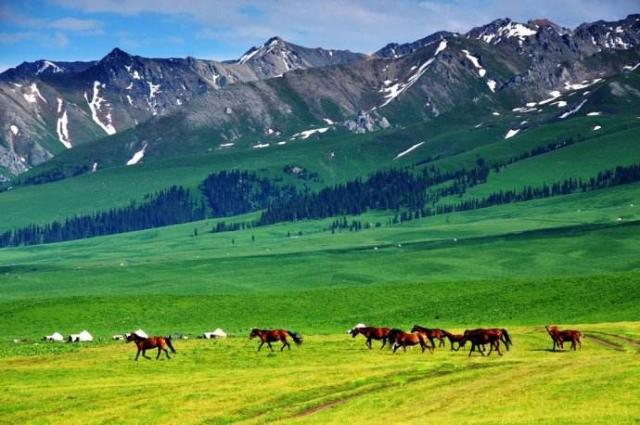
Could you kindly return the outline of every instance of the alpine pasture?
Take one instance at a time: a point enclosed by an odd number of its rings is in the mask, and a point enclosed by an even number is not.
[[[466,421],[485,423],[634,423],[640,410],[640,371],[637,366],[640,337],[637,315],[640,298],[638,200],[640,185],[633,185],[391,224],[384,213],[370,213],[363,218],[386,225],[357,232],[327,232],[323,221],[306,221],[224,233],[208,233],[215,220],[79,241],[2,250],[2,272],[0,369],[4,388],[0,396],[0,419],[8,423],[137,423],[141,417],[157,423],[262,423],[282,421],[304,423]],[[361,337],[353,338],[345,332],[358,322],[409,329],[416,324],[459,332],[479,326],[508,328],[515,343],[510,351],[489,357],[437,348],[434,354],[414,349],[394,354],[375,343],[370,351]],[[133,361],[136,347],[110,338],[140,327],[151,335],[188,334],[188,340],[173,340],[177,352],[172,359]],[[304,344],[282,352],[256,351],[257,341],[247,339],[252,327],[284,328],[302,333]],[[582,351],[551,352],[552,342],[543,327],[548,324],[580,329],[585,335]],[[64,334],[89,329],[96,342],[80,344],[46,343],[39,339],[56,331]],[[220,326],[231,336],[217,341],[194,339],[205,330]]]

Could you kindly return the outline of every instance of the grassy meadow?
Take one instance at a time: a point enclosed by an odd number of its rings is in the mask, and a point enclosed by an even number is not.
[[[640,418],[640,371],[637,366],[640,343],[640,323],[577,325],[586,332],[583,350],[576,352],[551,352],[549,339],[540,326],[512,328],[515,346],[502,357],[468,357],[466,352],[450,352],[448,348],[422,354],[417,348],[394,354],[375,345],[373,350],[367,350],[362,340],[339,334],[307,336],[303,344],[283,353],[256,352],[257,343],[242,336],[219,341],[193,340],[176,342],[177,354],[170,360],[133,361],[135,348],[121,342],[97,344],[79,349],[67,346],[50,352],[12,354],[0,361],[4,389],[0,394],[0,419],[5,423],[41,423],[90,424],[151,422],[160,424],[287,423],[481,423],[580,423],[589,424],[636,423]]]
[[[640,417],[640,376],[637,364],[640,347],[640,324],[637,320],[640,301],[640,185],[626,185],[610,189],[392,224],[388,213],[370,213],[358,218],[383,225],[359,232],[328,232],[329,220],[282,224],[230,233],[209,233],[216,220],[57,244],[0,250],[0,377],[0,423],[68,424],[109,423],[426,423],[636,423]],[[362,338],[353,339],[344,332],[358,322],[409,328],[415,323],[457,331],[478,326],[508,327],[516,345],[502,357],[484,358],[446,350],[422,354],[416,349],[401,353],[365,349]],[[190,337],[175,343],[178,352],[172,360],[134,362],[135,347],[111,340],[111,336],[140,327],[153,334],[179,333]],[[286,353],[255,352],[258,343],[246,338],[251,327],[279,327],[302,332],[305,342]],[[543,327],[547,322],[578,328],[587,334],[582,352],[553,353]],[[56,331],[66,334],[88,329],[97,341],[80,345],[40,343],[41,336]],[[195,336],[218,327],[225,329],[231,337],[220,341],[198,340]]]

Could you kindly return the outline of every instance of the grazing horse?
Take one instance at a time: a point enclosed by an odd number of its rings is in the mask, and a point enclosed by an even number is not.
[[[408,333],[402,331],[398,332],[394,332],[392,345],[393,349],[393,353],[395,353],[399,347],[402,347],[405,352],[407,346],[411,346],[420,345],[423,353],[428,348],[432,353],[434,348],[433,345],[429,346],[426,342],[426,337],[423,333],[419,332],[414,332]]]
[[[578,344],[581,350],[582,345],[581,344],[582,332],[575,330],[561,330],[556,326],[550,326],[546,325],[545,328],[552,339],[553,343],[552,351],[556,351],[556,347],[557,347],[563,350],[563,343],[566,341],[571,341],[571,349],[575,351]]]
[[[466,342],[465,336],[461,334],[453,334],[449,332],[445,331],[443,331],[446,337],[449,339],[451,347],[451,351],[459,351],[459,349],[465,346]],[[454,348],[454,343],[457,343],[457,348]]]
[[[392,328],[389,332],[387,338],[389,348],[392,349],[399,335],[404,333],[404,331],[400,329],[394,328]]]
[[[490,329],[481,329],[465,330],[464,335],[465,340],[472,343],[469,355],[470,356],[477,346],[479,353],[484,356],[484,345],[489,343],[490,347],[489,356],[494,349],[502,356],[500,349],[500,342],[504,343],[508,350],[512,342],[506,329],[501,329],[494,328]]]
[[[287,334],[291,337],[297,345],[302,344],[303,340],[302,336],[295,332],[280,329],[274,330],[263,330],[254,328],[251,332],[249,338],[252,339],[257,336],[261,341],[257,351],[260,351],[265,342],[273,352],[273,348],[271,342],[281,341],[282,343],[281,351],[283,351],[285,347],[292,349],[287,339]]]
[[[410,332],[419,332],[425,335],[425,336],[430,342],[433,347],[435,347],[434,339],[439,339],[439,347],[441,348],[445,347],[445,331],[441,329],[431,329],[423,327],[419,325],[414,325]]]
[[[510,347],[513,343],[507,330],[503,328],[490,328],[486,329],[478,328],[469,331],[469,332],[480,331],[493,332],[500,335],[499,340],[504,344],[507,351],[509,351]]]
[[[150,357],[146,356],[146,350],[157,348],[158,352],[156,358],[158,360],[163,350],[169,360],[170,358],[167,347],[174,353],[177,353],[173,346],[170,337],[160,337],[154,336],[147,338],[142,337],[134,333],[126,334],[126,341],[129,342],[134,341],[138,349],[135,359],[137,361],[141,353],[144,358],[151,360]]]
[[[354,339],[358,334],[362,334],[366,339],[366,344],[370,350],[372,347],[372,339],[382,340],[382,344],[381,349],[386,345],[388,339],[389,333],[391,330],[390,328],[382,327],[381,328],[375,327],[357,327],[350,330],[349,332]]]

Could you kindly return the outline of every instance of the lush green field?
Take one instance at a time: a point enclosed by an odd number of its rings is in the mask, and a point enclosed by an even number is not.
[[[308,335],[302,345],[284,353],[255,352],[257,343],[241,337],[218,341],[193,340],[175,342],[177,352],[172,360],[133,361],[135,347],[119,342],[95,344],[83,348],[47,345],[4,353],[0,366],[4,389],[0,393],[0,423],[54,423],[77,424],[110,423],[275,423],[452,423],[636,423],[640,418],[640,369],[636,366],[640,345],[640,323],[623,323],[574,326],[586,331],[583,350],[576,352],[550,353],[550,341],[541,326],[511,328],[515,346],[502,357],[468,357],[466,352],[451,352],[447,349],[422,354],[416,349],[394,354],[386,350],[368,350],[361,339],[353,339],[347,335]]]
[[[354,218],[373,227],[357,232],[328,230],[333,219],[280,224],[234,232],[210,233],[217,220],[62,243],[0,250],[0,423],[227,423],[231,422],[392,423],[459,422],[502,423],[637,423],[640,419],[640,377],[637,362],[640,345],[640,183],[393,224],[394,212],[372,212]],[[465,194],[478,197],[493,191],[559,181],[567,177],[590,177],[602,169],[638,162],[640,120],[631,115],[608,116],[605,101],[602,116],[573,118],[528,128],[507,142],[502,137],[516,117],[504,119],[482,117],[481,128],[468,118],[454,129],[441,121],[361,136],[334,134],[263,151],[249,148],[116,168],[40,186],[21,187],[0,194],[1,230],[121,205],[176,183],[194,189],[206,174],[218,169],[245,168],[280,177],[284,165],[297,164],[322,176],[317,186],[343,181],[390,165],[407,167],[437,156],[434,164],[444,170],[473,165],[479,157],[500,162],[558,141],[574,138],[575,144],[512,164]],[[509,327],[517,345],[503,357],[467,359],[466,354],[437,351],[434,355],[367,350],[343,332],[358,322],[408,328],[415,323],[457,330],[482,326]],[[153,334],[183,334],[190,339],[177,341],[178,353],[173,361],[132,362],[134,348],[109,339],[140,327]],[[304,344],[284,354],[255,353],[256,343],[245,338],[251,327],[276,327],[296,330],[306,336]],[[587,331],[582,353],[551,353],[543,324],[561,323]],[[41,336],[57,331],[66,334],[88,329],[98,340],[87,346],[39,343]],[[233,337],[219,342],[197,340],[193,337],[221,326]],[[435,133],[423,147],[395,162],[392,158],[431,131]],[[252,219],[256,213],[225,221]],[[592,132],[595,123],[603,126],[602,132]]]

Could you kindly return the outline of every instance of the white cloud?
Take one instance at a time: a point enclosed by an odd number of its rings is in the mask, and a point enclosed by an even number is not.
[[[10,44],[30,40],[37,37],[37,33],[30,31],[23,32],[0,32],[0,44]]]
[[[128,16],[150,13],[169,16],[176,20],[190,20],[198,24],[194,31],[201,38],[210,38],[244,47],[261,42],[275,34],[297,44],[341,48],[371,52],[392,41],[403,42],[412,41],[440,30],[463,32],[501,17],[509,17],[521,21],[545,16],[563,26],[575,26],[583,22],[601,19],[619,19],[637,10],[637,0],[568,0],[560,2],[556,0],[538,0],[534,2],[514,2],[510,0],[448,0],[394,0],[307,0],[303,2],[288,0],[265,2],[254,0],[222,1],[198,0],[185,1],[165,0],[148,1],[144,0],[54,0],[60,5],[72,10],[88,13],[113,13]]]
[[[81,19],[70,17],[66,17],[47,22],[46,26],[50,28],[64,31],[77,32],[94,32],[102,33],[102,22],[91,19]]]

